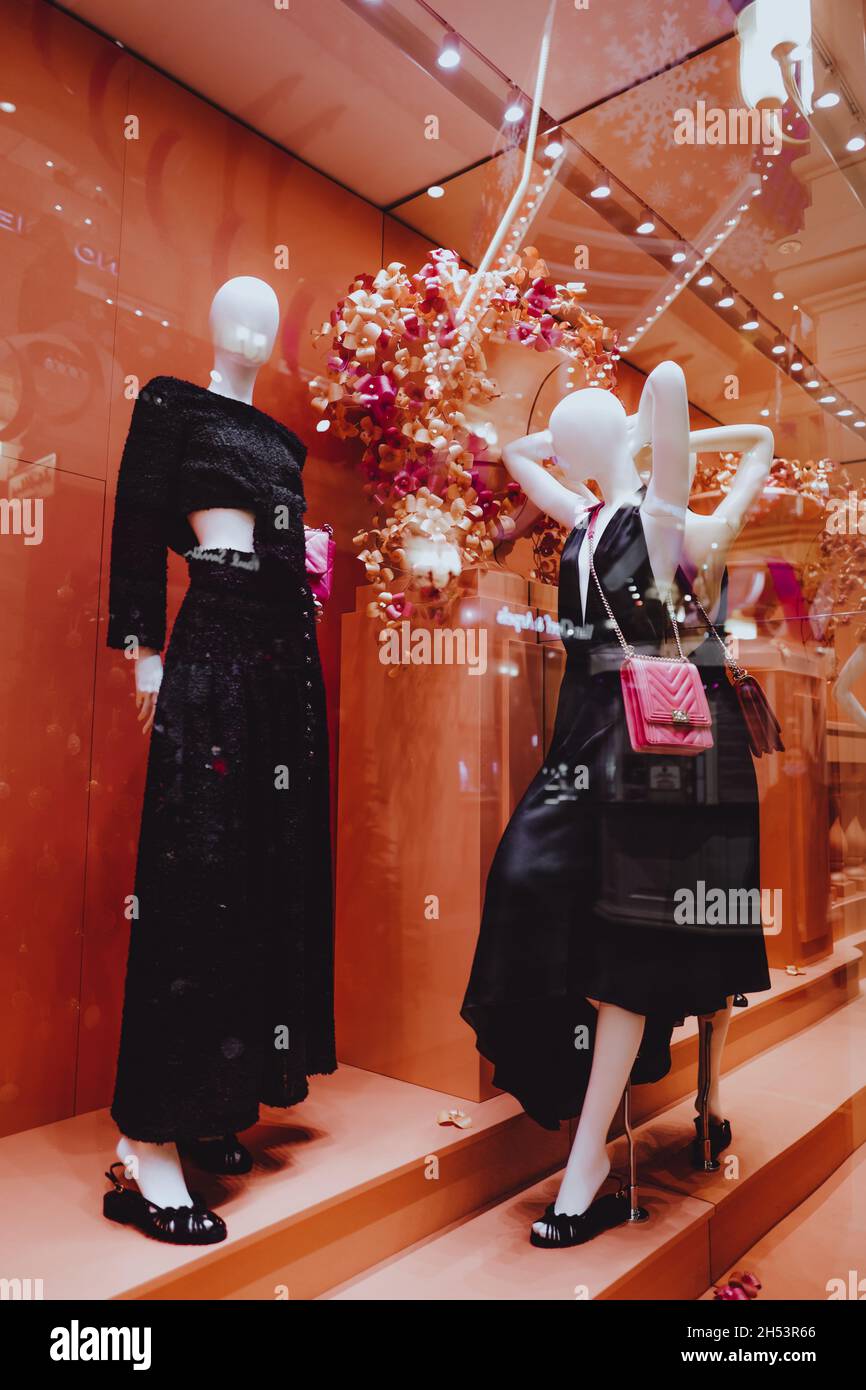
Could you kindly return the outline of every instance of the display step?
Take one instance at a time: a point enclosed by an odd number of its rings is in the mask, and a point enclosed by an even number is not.
[[[790,1301],[822,1301],[866,1298],[866,1144],[862,1146],[803,1202],[738,1259],[738,1266],[756,1275],[762,1286],[760,1298]],[[712,1285],[702,1297],[711,1299],[715,1297]]]
[[[694,1299],[732,1270],[735,1262],[827,1180],[866,1139],[866,995],[861,987],[857,999],[739,1067],[723,1083],[723,1102],[733,1127],[733,1142],[717,1174],[695,1172],[688,1161],[694,1106],[687,1100],[640,1126],[636,1134],[641,1202],[650,1215],[645,1223],[617,1227],[583,1247],[570,1250],[537,1250],[528,1243],[529,1228],[555,1194],[559,1176],[547,1179],[464,1220],[325,1295],[336,1299],[393,1301],[571,1299]],[[625,1173],[626,1149],[622,1138],[614,1146],[614,1169]]]
[[[16,1269],[0,1268],[0,1277],[43,1277],[45,1298],[79,1297],[83,1288],[93,1299],[314,1297],[557,1170],[567,1158],[568,1127],[553,1135],[526,1119],[514,1099],[503,1095],[479,1103],[343,1065],[334,1076],[313,1079],[309,1100],[290,1112],[264,1110],[262,1122],[243,1136],[256,1161],[251,1176],[226,1180],[195,1174],[194,1182],[229,1225],[228,1240],[217,1247],[177,1249],[156,1242],[102,1219],[103,1171],[113,1159],[117,1133],[106,1111],[96,1111],[0,1139],[0,1168],[10,1220],[5,1249],[16,1249]],[[797,977],[773,970],[773,989],[734,1014],[725,1063],[741,1066],[823,1018],[837,1017],[857,990],[860,952],[849,942]],[[697,1067],[694,1021],[675,1036],[671,1074],[658,1085],[634,1088],[636,1116],[650,1114],[693,1094]],[[472,1117],[471,1128],[437,1124],[438,1113],[461,1108]],[[65,1232],[61,1250],[56,1245],[56,1231]]]

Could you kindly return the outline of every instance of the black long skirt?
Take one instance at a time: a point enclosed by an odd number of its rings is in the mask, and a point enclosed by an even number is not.
[[[287,1108],[306,1097],[309,1075],[334,1071],[332,912],[326,719],[311,600],[306,582],[239,551],[199,551],[189,560],[190,586],[173,630],[152,735],[141,827],[120,1046],[112,1116],[126,1137],[151,1142],[166,1142],[240,1131],[256,1122],[260,1103]]]

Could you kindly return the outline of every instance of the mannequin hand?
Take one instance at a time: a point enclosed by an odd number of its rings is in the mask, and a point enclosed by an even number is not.
[[[142,726],[142,734],[150,733],[154,720],[158,694],[162,683],[163,671],[162,659],[159,653],[147,651],[147,654],[139,654],[135,664],[136,707],[138,711],[138,721]]]

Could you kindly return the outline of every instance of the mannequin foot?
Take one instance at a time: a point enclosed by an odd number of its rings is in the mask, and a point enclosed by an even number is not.
[[[187,1188],[177,1148],[174,1143],[155,1144],[132,1140],[121,1136],[116,1147],[117,1158],[123,1163],[126,1177],[135,1182],[141,1195],[149,1202],[160,1208],[175,1208],[193,1205],[193,1199]]]
[[[599,1189],[609,1174],[611,1166],[608,1150],[604,1149],[586,1164],[581,1163],[578,1170],[573,1173],[567,1171],[552,1209],[554,1215],[576,1218],[587,1213]],[[543,1240],[547,1238],[549,1221],[546,1212],[544,1219],[533,1224],[532,1231]],[[570,1160],[569,1168],[573,1167]]]

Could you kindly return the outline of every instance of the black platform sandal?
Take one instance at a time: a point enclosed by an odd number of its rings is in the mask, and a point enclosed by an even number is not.
[[[125,1168],[123,1162],[117,1162],[104,1174],[114,1187],[103,1198],[103,1213],[106,1218],[120,1224],[136,1226],[147,1236],[168,1243],[179,1245],[206,1245],[220,1242],[226,1238],[227,1226],[218,1215],[207,1208],[199,1195],[192,1192],[193,1206],[161,1207],[149,1201],[139,1192],[122,1184],[114,1174],[115,1167]]]
[[[709,1124],[709,1134],[712,1159],[717,1158],[720,1153],[730,1146],[732,1139],[732,1131],[728,1118],[720,1121],[710,1117]],[[704,1135],[701,1115],[699,1115],[694,1117],[696,1136],[691,1145],[691,1159],[693,1167],[701,1169],[704,1167],[704,1152],[703,1141]]]
[[[546,1227],[545,1234],[540,1234],[533,1229],[530,1233],[530,1243],[539,1248],[567,1248],[584,1244],[603,1232],[627,1221],[629,1216],[629,1207],[626,1189],[622,1188],[617,1193],[604,1195],[595,1199],[585,1213],[575,1216],[555,1213],[553,1202],[545,1209],[542,1219]]]
[[[183,1150],[199,1168],[210,1173],[233,1176],[246,1174],[252,1169],[253,1161],[251,1153],[237,1138],[234,1133],[229,1133],[221,1138],[196,1140],[187,1142],[181,1145]]]

